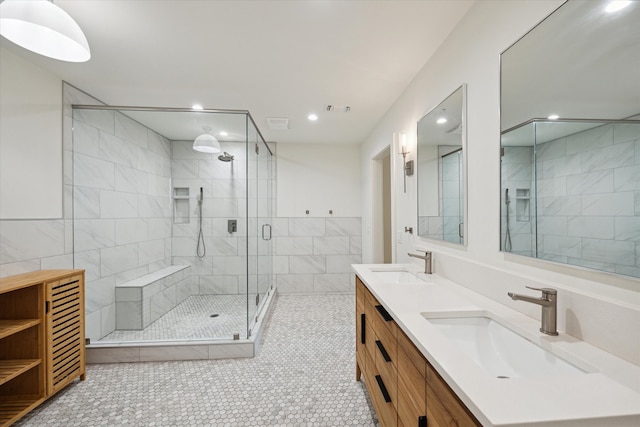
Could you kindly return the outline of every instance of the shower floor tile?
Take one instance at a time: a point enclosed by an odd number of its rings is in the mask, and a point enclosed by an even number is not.
[[[243,295],[197,295],[188,298],[143,330],[127,330],[115,331],[99,340],[98,343],[130,341],[163,340],[190,339],[232,339],[234,333],[239,333],[241,338],[246,338],[247,328],[247,297]]]
[[[255,358],[198,361],[107,364],[87,366],[87,381],[77,381],[24,418],[17,426],[63,426],[67,427],[94,426],[252,426],[313,427],[352,426],[373,427],[378,425],[363,383],[355,381],[354,295],[284,295],[277,297],[264,334],[264,342]]]

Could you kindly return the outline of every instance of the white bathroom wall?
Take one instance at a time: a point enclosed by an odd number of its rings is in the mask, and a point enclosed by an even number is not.
[[[332,215],[338,217],[361,217],[360,197],[361,191],[360,182],[361,170],[359,145],[303,144],[280,144],[278,145],[277,164],[277,216],[282,217],[328,217]],[[332,210],[333,214],[328,213]]]
[[[370,212],[372,188],[370,183],[371,159],[386,145],[392,142],[394,132],[409,131],[410,151],[415,151],[415,128],[418,120],[462,83],[468,84],[468,181],[468,218],[467,247],[458,247],[419,238],[400,232],[405,225],[415,227],[417,199],[415,177],[409,177],[407,184],[407,194],[402,193],[401,168],[396,177],[396,235],[398,262],[414,262],[406,254],[418,248],[435,252],[435,271],[487,296],[536,318],[540,316],[539,307],[509,300],[506,291],[527,291],[523,285],[551,286],[559,289],[560,308],[559,319],[560,329],[632,362],[640,365],[640,343],[637,339],[637,326],[640,322],[640,281],[633,279],[549,263],[500,252],[500,127],[499,123],[500,53],[556,8],[563,1],[483,1],[475,3],[449,37],[432,57],[362,145],[363,213],[363,262],[372,260],[372,218]]]
[[[61,219],[63,215],[62,208],[63,199],[62,194],[63,179],[62,162],[62,83],[59,77],[38,67],[3,48],[0,49],[0,192],[2,199],[0,206],[0,218],[7,219]]]
[[[2,105],[0,113],[0,159],[0,206],[3,217],[16,217],[33,219],[0,219],[0,278],[42,269],[73,268],[72,221],[70,160],[65,150],[64,162],[62,157],[63,149],[70,149],[70,135],[62,135],[62,82],[59,77],[45,71],[0,47],[0,98]],[[20,177],[13,176],[17,165]],[[28,190],[28,186],[37,187],[35,191]],[[40,190],[47,194],[41,195]],[[44,161],[47,165],[42,167]]]
[[[314,293],[353,292],[352,277],[350,265],[362,262],[361,233],[362,235],[360,196],[360,145],[293,144],[277,144],[277,217],[274,221],[274,272],[279,293]]]

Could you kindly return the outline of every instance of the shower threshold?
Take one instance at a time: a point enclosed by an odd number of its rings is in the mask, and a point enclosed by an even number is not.
[[[255,323],[250,338],[234,339],[233,335],[238,329],[229,329],[236,325],[245,327],[244,313],[240,316],[225,316],[219,308],[208,304],[207,298],[201,298],[205,301],[198,301],[199,296],[193,296],[152,324],[147,331],[116,331],[100,340],[88,344],[86,348],[86,363],[109,363],[188,360],[206,360],[236,358],[250,358],[255,356],[259,350],[263,331],[276,295],[275,288],[271,288],[268,292],[263,306]],[[225,324],[221,326],[227,331],[232,331],[227,338],[207,338],[207,332],[209,337],[214,336],[211,332],[219,328],[214,322],[222,320]],[[188,334],[180,333],[180,326],[191,327]],[[227,298],[223,305],[233,304],[232,298]],[[219,317],[213,318],[209,317],[215,312],[220,313]],[[243,307],[246,311],[246,298]]]

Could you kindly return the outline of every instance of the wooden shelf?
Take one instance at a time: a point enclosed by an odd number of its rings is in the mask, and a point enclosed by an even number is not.
[[[17,360],[0,360],[0,385],[5,383],[13,379],[32,368],[37,366],[41,363],[41,359],[19,359]]]
[[[19,332],[23,330],[31,327],[40,324],[40,319],[14,319],[10,320],[0,320],[0,339],[4,338],[8,336]]]
[[[76,378],[85,378],[84,329],[84,270],[43,270],[0,279],[0,427],[10,426]]]
[[[4,401],[0,401],[0,426],[9,426],[21,418],[40,404],[45,399],[41,398],[34,398],[30,399],[24,399]]]

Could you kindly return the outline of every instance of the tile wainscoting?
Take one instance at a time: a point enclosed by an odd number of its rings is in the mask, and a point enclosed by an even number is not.
[[[279,293],[354,293],[353,276],[350,265],[362,262],[362,250],[361,246],[362,226],[361,217],[343,218],[325,217],[323,218],[275,218],[273,226],[274,244],[274,272]]]

